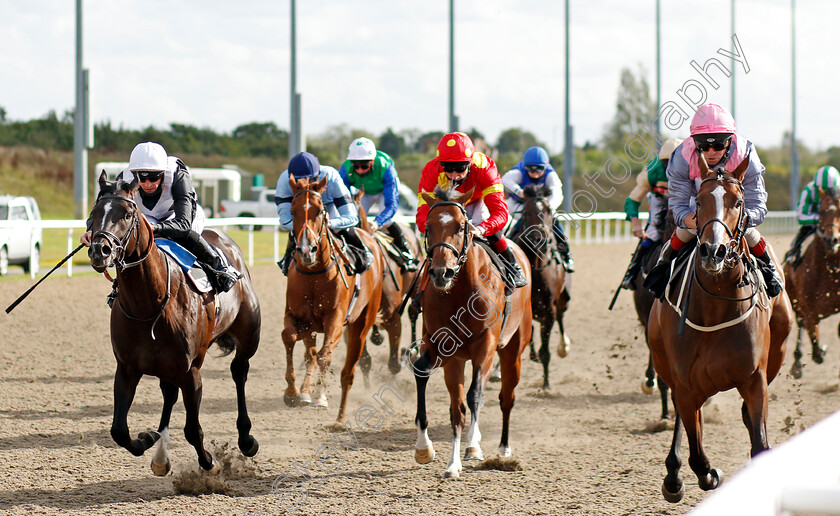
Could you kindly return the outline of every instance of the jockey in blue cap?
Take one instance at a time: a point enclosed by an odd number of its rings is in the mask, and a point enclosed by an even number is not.
[[[515,234],[521,230],[520,222],[524,189],[530,186],[545,187],[550,191],[548,202],[553,213],[557,212],[563,201],[563,190],[562,183],[557,173],[550,163],[548,153],[544,148],[536,146],[528,149],[524,154],[523,159],[519,162],[509,171],[502,176],[502,182],[507,193],[506,201],[510,212],[510,223],[508,233]],[[569,245],[561,223],[555,215],[552,221],[552,226],[556,239],[556,245],[563,261],[564,268],[569,272],[574,272],[574,262],[571,257]]]
[[[361,250],[361,256],[357,256],[356,264],[347,264],[351,273],[362,273],[369,268],[373,260],[373,255],[360,239],[355,227],[358,223],[358,213],[349,191],[337,171],[332,167],[320,164],[317,158],[311,153],[303,152],[296,155],[290,160],[288,169],[281,174],[278,180],[275,197],[281,230],[292,231],[293,225],[291,210],[293,195],[289,183],[290,175],[297,179],[307,177],[312,182],[327,177],[327,187],[321,198],[327,211],[330,229],[352,246]],[[293,235],[290,234],[284,258],[278,263],[284,275],[288,275],[288,270],[293,258],[293,254],[296,247]]]

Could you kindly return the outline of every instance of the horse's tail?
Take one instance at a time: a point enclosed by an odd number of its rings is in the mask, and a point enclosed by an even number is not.
[[[236,340],[231,336],[227,334],[222,334],[213,342],[219,347],[222,352],[218,357],[224,357],[229,355],[235,350],[236,346]]]

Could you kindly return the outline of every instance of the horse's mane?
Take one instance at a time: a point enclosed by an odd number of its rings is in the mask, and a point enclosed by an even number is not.
[[[124,192],[128,198],[132,197],[131,192],[131,185],[134,183],[125,181],[120,176],[116,180],[112,181],[105,180],[104,182],[100,183],[100,192],[98,198],[104,196],[111,195],[115,195],[120,192]]]
[[[454,188],[449,189],[445,190],[439,185],[437,185],[434,190],[433,195],[438,199],[442,201],[449,201],[461,194]]]
[[[526,199],[535,198],[540,198],[549,197],[551,194],[551,190],[547,185],[543,185],[531,184],[523,188],[523,192],[526,198]]]

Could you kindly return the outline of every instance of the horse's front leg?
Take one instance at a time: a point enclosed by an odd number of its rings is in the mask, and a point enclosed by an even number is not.
[[[299,337],[299,332],[294,318],[288,311],[285,316],[284,328],[280,334],[286,350],[286,371],[285,378],[287,382],[287,387],[284,393],[284,401],[287,406],[295,406],[298,404],[299,392],[295,384],[296,378],[293,362],[293,353],[295,344]]]
[[[419,353],[419,358],[412,364],[416,383],[417,401],[417,408],[415,420],[417,431],[417,439],[415,449],[415,461],[421,464],[427,464],[435,458],[435,451],[431,440],[428,435],[428,421],[426,409],[426,388],[430,376],[435,372],[435,368],[440,366],[441,360],[432,346],[429,346],[430,336],[426,334]]]
[[[702,446],[703,428],[702,409],[693,407],[690,402],[679,405],[678,410],[683,422],[689,446],[689,466],[697,477],[699,487],[705,491],[715,489],[723,480],[723,474],[721,470],[711,468]]]
[[[766,417],[768,409],[768,396],[765,372],[759,368],[746,383],[737,388],[744,401],[742,408],[742,417],[750,435],[752,457],[764,451],[769,449],[766,425]]]
[[[464,403],[464,361],[459,359],[451,359],[444,367],[444,374],[446,386],[450,396],[450,418],[453,435],[452,442],[451,456],[444,474],[444,478],[459,479],[462,468],[460,456],[460,440],[465,422],[466,407]],[[473,419],[477,427],[477,414],[474,414]]]
[[[204,448],[203,441],[204,435],[199,419],[199,412],[203,389],[200,372],[197,367],[193,367],[185,374],[181,386],[186,414],[186,422],[184,431],[186,439],[196,450],[200,467],[214,475],[220,471],[220,463]]]
[[[820,364],[824,363],[824,359],[827,348],[819,343],[819,320],[806,325],[808,333],[812,346],[812,358],[815,363]]]
[[[248,457],[254,456],[259,451],[259,443],[250,433],[252,426],[251,420],[248,415],[245,391],[245,386],[247,379],[250,366],[249,360],[252,355],[250,351],[246,353],[238,349],[236,355],[232,361],[230,367],[231,374],[236,386],[237,400],[237,419],[236,423],[238,434],[238,446],[243,454]]]
[[[395,375],[399,373],[401,369],[400,353],[401,327],[401,319],[396,311],[389,321],[386,321],[383,325],[388,333],[390,350],[389,351],[389,361],[388,366],[391,373]]]
[[[328,407],[328,403],[326,395],[327,387],[327,371],[331,363],[332,357],[332,353],[340,343],[342,339],[344,316],[343,309],[325,317],[323,324],[324,330],[324,342],[321,348],[316,355],[318,370],[318,375],[313,395],[313,406],[322,407]]]
[[[160,438],[157,442],[157,446],[151,464],[151,468],[154,474],[158,476],[165,476],[171,470],[171,465],[167,448],[170,439],[169,434],[169,426],[172,409],[178,398],[178,390],[177,386],[167,381],[160,379],[160,387],[163,395],[164,403],[159,426],[158,431]]]
[[[539,351],[539,358],[544,370],[544,375],[543,390],[550,390],[549,373],[549,367],[551,356],[549,342],[552,329],[555,321],[552,317],[547,317],[545,323],[540,325],[541,343],[541,347]],[[561,332],[561,346],[562,344],[562,330]]]
[[[111,430],[111,436],[116,443],[130,451],[134,456],[140,456],[160,438],[160,434],[156,432],[144,432],[139,434],[137,439],[131,439],[127,422],[127,415],[134,398],[137,386],[142,374],[135,370],[130,370],[122,364],[118,364],[114,382],[114,412]]]
[[[667,473],[663,481],[661,491],[666,501],[673,503],[677,503],[683,499],[685,491],[685,487],[679,473],[682,462],[680,453],[683,430],[683,425],[679,410],[675,410],[675,419],[674,430],[670,450],[666,458],[665,462]]]
[[[315,377],[318,367],[316,355],[317,354],[316,343],[316,334],[312,332],[304,332],[302,339],[304,343],[304,358],[305,374],[304,379],[301,385],[300,392],[298,399],[298,404],[302,406],[310,406],[313,402],[312,394],[313,386],[313,378]],[[319,403],[324,403],[315,406],[327,406],[325,396],[322,401],[319,397]]]

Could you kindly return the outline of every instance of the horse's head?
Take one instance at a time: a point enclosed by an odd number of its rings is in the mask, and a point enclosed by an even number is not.
[[[745,232],[746,218],[742,182],[749,163],[746,158],[732,173],[721,170],[710,170],[702,153],[698,156],[698,165],[701,172],[702,181],[696,199],[696,219],[698,231],[698,254],[705,269],[710,273],[719,274],[726,267],[732,267],[737,263],[740,247],[740,242]]]
[[[109,266],[122,266],[126,256],[134,252],[139,236],[140,212],[133,199],[139,185],[136,178],[130,184],[119,178],[115,181],[107,181],[105,171],[102,171],[99,180],[100,193],[90,215],[91,223],[91,243],[88,253],[93,268],[98,272],[104,272]]]
[[[430,260],[428,272],[436,288],[446,291],[452,287],[456,276],[466,260],[468,249],[472,242],[469,220],[463,206],[472,198],[474,187],[468,193],[461,194],[455,190],[445,191],[437,187],[433,195],[423,191],[421,196],[430,207],[426,223],[426,253]]]
[[[821,189],[820,187],[819,192],[820,197],[818,210],[819,218],[817,228],[817,233],[822,239],[827,254],[834,255],[840,251],[840,197],[837,197],[834,191]]]
[[[550,240],[553,220],[551,207],[547,199],[551,193],[550,189],[544,185],[529,185],[523,189],[523,202],[521,214],[521,232],[518,239],[525,247],[536,253],[544,249]]]
[[[319,250],[322,250],[324,246],[323,239],[326,234],[327,214],[321,195],[327,190],[327,177],[312,182],[308,177],[296,179],[290,174],[289,183],[293,196],[291,211],[293,222],[293,237],[297,243],[296,250],[300,257],[303,266],[312,266],[317,262]]]
[[[363,185],[361,186],[353,196],[353,200],[356,205],[358,209],[359,223],[359,228],[372,233],[370,223],[367,217],[367,214],[362,205],[362,199],[365,193]]]

